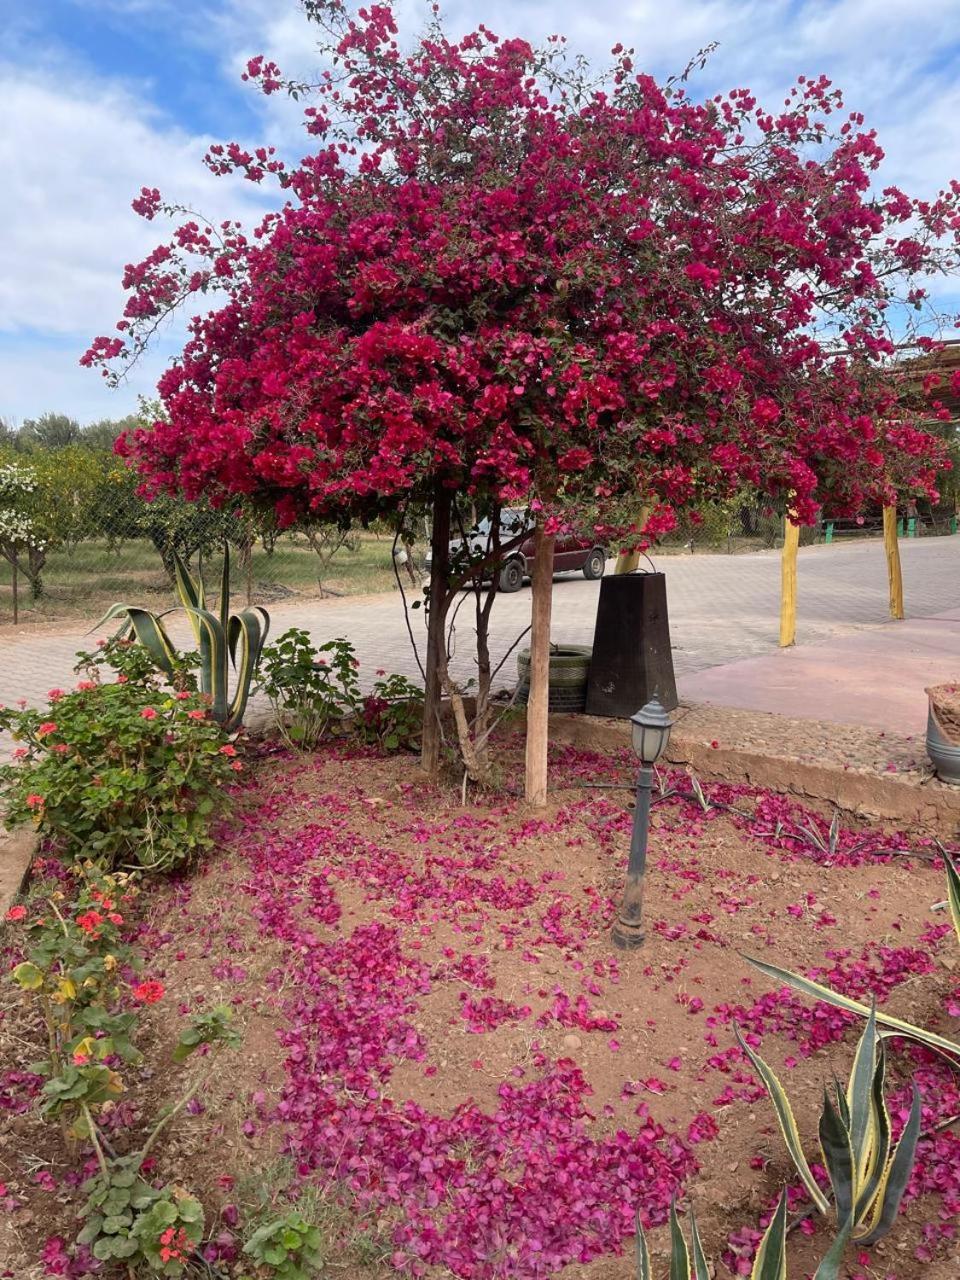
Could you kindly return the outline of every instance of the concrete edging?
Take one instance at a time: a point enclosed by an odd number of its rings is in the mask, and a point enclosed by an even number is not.
[[[23,888],[39,844],[37,832],[30,827],[21,827],[10,831],[0,827],[0,921],[2,919]]]
[[[926,775],[877,772],[828,760],[821,762],[752,748],[747,744],[709,742],[676,726],[667,753],[668,764],[690,768],[699,778],[752,786],[787,793],[804,800],[835,806],[853,815],[921,827],[943,838],[954,838],[960,830],[960,790]],[[589,749],[606,752],[631,746],[628,721],[560,714],[550,716],[550,739]]]

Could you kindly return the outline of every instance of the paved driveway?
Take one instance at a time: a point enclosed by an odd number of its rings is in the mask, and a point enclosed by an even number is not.
[[[662,556],[657,565],[666,572],[675,664],[682,695],[684,675],[774,651],[777,647],[780,559],[776,551],[734,556]],[[798,645],[816,643],[887,622],[887,585],[882,545],[873,541],[800,549]],[[292,625],[307,627],[318,643],[335,636],[348,636],[355,645],[367,681],[378,668],[418,675],[398,594],[384,595],[282,603],[271,610],[274,635]],[[74,651],[92,643],[79,627],[69,631],[44,632],[25,629],[0,638],[0,703],[23,697],[39,705],[51,687],[70,684]],[[960,605],[960,536],[902,541],[901,547],[908,617],[929,617]],[[552,636],[558,642],[591,644],[599,586],[578,574],[558,577],[555,583]],[[493,610],[491,636],[493,657],[498,661],[529,622],[531,592],[527,586],[516,594],[498,597]],[[472,625],[468,601],[457,616],[453,672],[462,680],[471,675]],[[410,614],[411,625],[422,653],[424,637],[422,610]],[[500,676],[501,684],[511,684],[515,677],[515,657],[511,654]]]

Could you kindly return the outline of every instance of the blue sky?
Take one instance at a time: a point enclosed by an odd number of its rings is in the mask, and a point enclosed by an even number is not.
[[[129,208],[142,184],[214,216],[256,219],[264,197],[246,183],[213,179],[200,162],[211,140],[268,141],[296,154],[301,145],[297,108],[278,98],[265,100],[238,79],[245,62],[254,52],[268,53],[290,74],[307,75],[317,66],[309,28],[295,0],[0,0],[0,89],[5,110],[0,153],[5,198],[0,203],[0,417],[17,422],[51,408],[89,421],[128,413],[151,388],[181,333],[173,328],[130,384],[114,393],[76,362],[92,336],[111,330],[122,307],[120,277],[125,263],[138,260],[162,237],[162,226],[143,223]],[[697,50],[715,39],[721,45],[697,85],[706,93],[745,84],[774,106],[798,74],[826,74],[845,90],[849,105],[863,111],[888,153],[884,177],[914,194],[931,195],[952,176],[960,176],[960,0],[706,0],[455,0],[444,7],[452,29],[467,30],[482,22],[503,34],[538,39],[559,30],[573,47],[600,58],[618,40],[636,47],[638,64],[660,77],[679,70]],[[420,0],[401,0],[401,26],[415,32],[428,6]]]

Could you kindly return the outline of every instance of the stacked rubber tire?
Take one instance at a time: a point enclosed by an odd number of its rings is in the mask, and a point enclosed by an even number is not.
[[[554,712],[583,713],[585,708],[589,668],[592,651],[590,647],[568,645],[551,649],[549,675],[549,711]],[[522,649],[517,656],[519,687],[516,701],[520,705],[526,705],[529,692],[530,664],[530,649]]]

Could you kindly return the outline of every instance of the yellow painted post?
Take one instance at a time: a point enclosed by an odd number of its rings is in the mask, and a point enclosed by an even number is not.
[[[794,524],[787,515],[784,524],[784,541],[781,563],[781,594],[779,647],[789,647],[795,644],[797,608],[797,555],[799,543],[799,525]]]
[[[883,508],[883,524],[884,542],[888,573],[889,593],[889,611],[892,618],[898,620],[904,620],[904,609],[902,575],[897,532],[897,510],[895,504]]]
[[[620,551],[615,565],[614,574],[619,575],[634,572],[639,566],[640,558],[640,551]],[[643,506],[640,511],[638,522],[638,529],[642,531],[650,514],[648,506]]]

